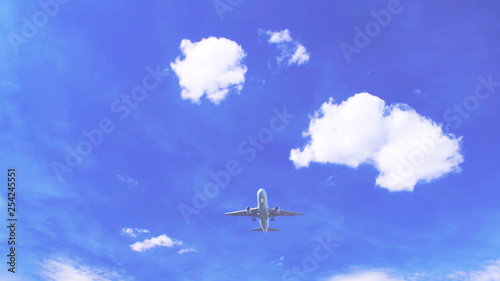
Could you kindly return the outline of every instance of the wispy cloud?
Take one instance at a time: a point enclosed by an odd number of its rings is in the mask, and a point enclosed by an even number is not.
[[[396,277],[385,271],[381,270],[369,270],[365,271],[361,271],[352,273],[335,275],[325,280],[326,281],[400,281],[405,280],[398,277]]]
[[[463,271],[456,271],[445,276],[435,275],[423,272],[410,274],[397,274],[390,270],[382,269],[359,270],[347,273],[332,275],[323,281],[420,281],[439,280],[462,281],[491,281],[500,280],[500,260],[488,262],[482,266],[482,268],[477,270]]]
[[[453,273],[446,276],[448,280],[472,281],[479,281],[500,280],[500,260],[492,261],[485,265],[483,269],[470,271],[471,272],[462,271],[458,271]]]
[[[116,176],[118,180],[124,182],[129,185],[133,185],[135,186],[139,184],[140,183],[136,180],[129,177],[127,177],[120,175],[118,175]]]
[[[193,248],[185,248],[187,249],[182,249],[177,252],[180,254],[192,252],[197,252],[197,250]]]
[[[131,245],[130,246],[133,251],[141,252],[157,247],[170,247],[182,245],[184,243],[181,241],[177,241],[170,238],[165,234],[164,234],[157,237],[152,237],[154,238],[147,239],[141,242],[137,242]]]
[[[89,281],[128,280],[132,279],[122,275],[116,271],[104,268],[82,265],[70,259],[49,259],[43,261],[42,268],[40,274],[45,280],[62,281],[72,280]]]
[[[322,184],[330,186],[335,186],[334,177],[331,175],[323,181]]]

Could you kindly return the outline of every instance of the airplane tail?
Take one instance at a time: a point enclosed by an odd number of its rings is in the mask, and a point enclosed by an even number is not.
[[[268,228],[268,231],[280,231],[278,229],[270,228]],[[258,229],[254,229],[251,231],[263,231],[263,229],[261,228],[256,228]]]

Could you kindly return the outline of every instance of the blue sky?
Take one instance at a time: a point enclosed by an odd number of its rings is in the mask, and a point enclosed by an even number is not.
[[[494,1],[345,1],[325,2],[289,1],[151,1],[145,4],[132,1],[45,1],[38,3],[7,1],[1,5],[0,154],[3,169],[17,169],[17,274],[10,274],[5,266],[0,275],[3,280],[336,280],[500,280],[500,195],[497,170],[500,75],[498,3]],[[306,213],[301,217],[279,218],[270,224],[280,232],[263,233],[249,231],[259,226],[249,218],[226,217],[223,213],[255,206],[257,189],[266,188],[270,206]],[[204,188],[215,180],[209,174],[227,170],[228,162],[237,173],[200,207],[192,204],[197,193],[207,195]],[[94,145],[84,146],[90,143],[83,132],[94,132]],[[265,141],[253,149],[248,137]],[[180,211],[186,206],[196,213],[187,216]],[[67,161],[74,152],[88,155]],[[0,240],[7,241],[7,231],[0,231]],[[5,189],[0,204],[7,206]],[[124,101],[134,93],[138,99]],[[7,255],[6,241],[1,250]]]

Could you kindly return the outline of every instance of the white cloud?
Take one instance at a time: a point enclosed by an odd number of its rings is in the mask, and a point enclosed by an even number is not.
[[[97,281],[120,280],[126,280],[126,278],[120,275],[118,272],[109,270],[103,268],[91,267],[84,265],[80,265],[73,261],[68,259],[53,259],[49,260],[44,260],[42,266],[41,275],[47,279],[43,280],[64,281],[70,280],[75,281]]]
[[[281,51],[281,55],[276,58],[279,65],[286,61],[288,65],[296,64],[299,65],[303,64],[308,61],[310,57],[305,47],[297,41],[293,40],[288,29],[283,30],[278,32],[266,31],[265,34],[269,37],[268,42],[272,44],[276,44]]]
[[[269,42],[272,43],[277,43],[288,42],[292,41],[289,30],[287,29],[285,29],[285,30],[277,32],[275,32],[267,31],[267,33],[270,37]]]
[[[404,279],[400,277],[395,277],[384,271],[380,270],[366,270],[368,271],[363,271],[346,274],[342,274],[333,276],[324,281],[399,281]]]
[[[122,233],[124,233],[131,237],[136,237],[136,235],[133,231],[133,229],[129,228],[123,228],[122,231]]]
[[[121,232],[131,237],[137,237],[138,234],[143,233],[149,233],[149,230],[145,229],[141,229],[135,228],[135,229],[124,227]]]
[[[179,245],[181,245],[184,243],[181,241],[177,241],[173,240],[166,235],[164,234],[159,236],[144,240],[143,242],[137,242],[131,245],[130,246],[133,251],[141,252],[157,247],[171,247]]]
[[[235,42],[225,38],[221,38],[209,37],[193,43],[187,39],[183,39],[180,45],[181,51],[185,57],[182,61],[178,56],[170,66],[179,78],[179,84],[182,88],[181,97],[199,103],[201,97],[205,94],[208,99],[215,104],[219,104],[227,95],[230,89],[235,88],[238,92],[242,89],[247,68],[242,62],[246,54],[240,45]]]
[[[295,52],[292,57],[291,59],[290,57],[289,64],[297,63],[296,64],[300,65],[308,61],[309,59],[309,55],[306,50],[306,49],[303,45],[299,44]]]
[[[450,172],[460,171],[459,165],[463,162],[463,158],[459,151],[461,139],[449,134],[444,133],[441,126],[429,119],[420,115],[406,105],[402,104],[387,106],[383,100],[367,93],[359,93],[340,104],[335,104],[332,99],[324,103],[311,119],[308,130],[302,134],[312,139],[302,148],[291,149],[290,158],[297,168],[308,166],[312,162],[339,164],[355,168],[364,163],[373,165],[380,173],[376,180],[376,184],[391,191],[412,190],[417,183],[421,181],[427,182],[440,177]]]
[[[129,177],[125,177],[121,175],[117,175],[117,179],[120,181],[124,182],[130,185],[137,185],[139,184],[138,181]]]
[[[182,249],[177,252],[180,254],[192,252],[197,252],[197,250],[193,248],[185,248],[187,249]]]

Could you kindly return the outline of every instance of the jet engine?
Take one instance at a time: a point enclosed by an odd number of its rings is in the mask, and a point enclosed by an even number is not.
[[[277,206],[273,209],[275,209],[275,213],[277,216],[280,212],[280,210],[279,206]]]
[[[251,213],[251,208],[252,207],[248,206],[246,208],[246,212],[249,216]]]

